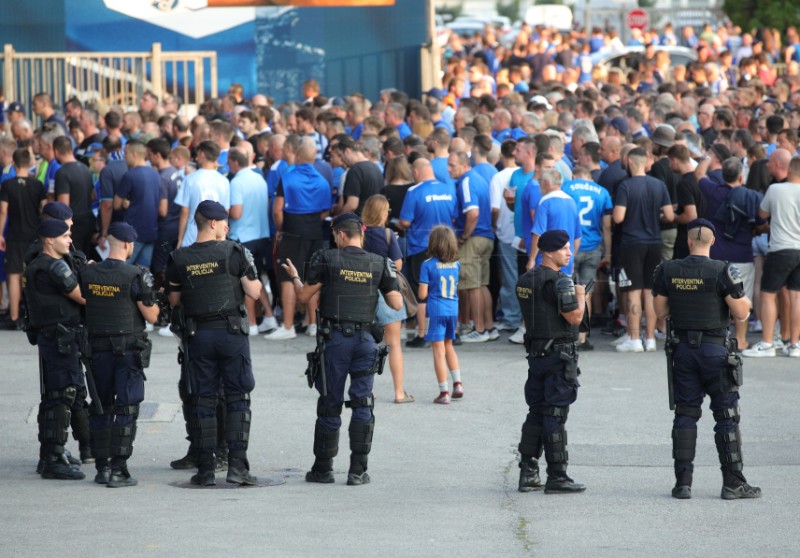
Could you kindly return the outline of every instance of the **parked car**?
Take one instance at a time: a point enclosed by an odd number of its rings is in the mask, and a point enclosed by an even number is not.
[[[627,46],[623,50],[611,51],[601,51],[592,55],[592,63],[596,66],[604,66],[608,68],[618,68],[625,69],[638,67],[638,62],[644,55],[645,47],[641,46]],[[688,64],[697,60],[697,53],[692,49],[684,47],[672,46],[656,46],[656,51],[663,50],[667,51],[670,58],[671,66],[682,65]]]

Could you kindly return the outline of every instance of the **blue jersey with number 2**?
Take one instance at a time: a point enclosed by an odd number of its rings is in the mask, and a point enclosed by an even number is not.
[[[443,262],[437,258],[431,258],[422,263],[419,284],[428,284],[428,293],[426,311],[427,316],[458,316],[458,284],[460,265],[459,261],[447,263]]]

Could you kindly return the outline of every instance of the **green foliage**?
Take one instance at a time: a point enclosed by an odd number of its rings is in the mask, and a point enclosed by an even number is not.
[[[496,8],[498,15],[507,17],[513,22],[514,22],[520,19],[520,14],[521,0],[511,0],[510,2],[501,0],[497,0],[496,4]]]
[[[755,28],[766,27],[776,28],[782,31],[789,26],[800,26],[800,10],[795,0],[724,0],[723,10],[734,23],[747,30]]]
[[[445,17],[445,21],[452,21],[462,15],[463,9],[463,3],[459,2],[458,4],[453,4],[445,6],[436,6],[436,13],[440,15],[445,16],[450,16],[449,19]]]

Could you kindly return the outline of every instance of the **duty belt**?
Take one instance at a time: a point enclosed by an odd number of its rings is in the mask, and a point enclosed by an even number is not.
[[[124,346],[124,350],[131,350],[137,348],[137,338],[144,338],[143,332],[139,334],[132,334],[113,336],[104,336],[90,337],[91,348],[93,352],[112,352],[116,343],[119,346]]]
[[[678,331],[674,332],[680,343],[691,344],[690,339],[691,334],[699,333],[702,334],[701,339],[701,343],[706,343],[723,346],[727,346],[728,342],[728,338],[724,336],[714,335],[710,335],[703,332]]]
[[[197,329],[227,329],[229,324],[228,319],[229,315],[212,315],[214,316],[199,317],[191,318],[195,321]],[[231,314],[230,316],[235,316],[238,320],[238,315]]]
[[[532,340],[532,349],[530,354],[535,357],[544,357],[552,353],[556,352],[560,353],[565,352],[569,352],[576,349],[577,345],[575,341],[555,340],[544,340],[539,339],[535,340]],[[533,344],[538,344],[540,347],[533,351]]]
[[[323,318],[323,320],[331,329],[342,332],[354,331],[358,330],[367,329],[371,326],[367,323],[351,322],[341,322]]]

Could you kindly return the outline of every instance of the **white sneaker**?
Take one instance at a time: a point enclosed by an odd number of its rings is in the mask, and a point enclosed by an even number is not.
[[[305,334],[310,337],[315,337],[317,333],[317,325],[315,324],[309,324],[307,327]]]
[[[283,327],[279,327],[271,333],[267,334],[263,336],[265,339],[273,341],[295,339],[297,335],[293,326],[290,330]]]
[[[611,343],[612,346],[618,346],[622,344],[626,343],[631,340],[630,336],[627,333],[613,341]]]
[[[493,328],[489,330],[488,329],[489,339],[491,341],[497,340],[500,338],[500,334],[498,329],[497,328]]]
[[[145,332],[149,333],[154,331],[154,325],[146,321]]]
[[[256,336],[260,334],[258,330],[257,325],[249,325],[248,336]]]
[[[503,331],[515,331],[517,328],[517,326],[513,325],[503,322],[496,322],[495,325],[495,329],[502,332]]]
[[[663,332],[656,328],[655,333],[655,339],[658,341],[665,341],[667,336],[665,332]]]
[[[485,331],[481,333],[476,330],[474,330],[469,333],[461,336],[461,341],[464,343],[477,343],[486,342],[490,340],[490,335],[488,331]]]
[[[657,346],[656,339],[646,339],[645,341],[644,348],[646,352],[654,352],[657,350]]]
[[[785,354],[789,357],[794,358],[800,358],[800,347],[796,344],[790,344]]]
[[[786,345],[781,338],[779,334],[777,334],[774,339],[773,342],[773,347],[776,349],[783,349]]]
[[[524,337],[526,330],[524,325],[516,330],[516,332],[509,337],[509,342],[516,344],[524,344]]]
[[[258,327],[257,330],[258,333],[266,333],[270,332],[278,327],[278,323],[275,317],[264,317],[261,323]]]
[[[768,344],[761,341],[750,348],[746,349],[742,351],[742,355],[746,357],[752,357],[756,358],[765,357],[776,357],[775,346],[772,344]]]
[[[749,332],[754,333],[761,333],[763,330],[762,322],[759,320],[757,320],[749,324]]]
[[[639,353],[645,351],[641,339],[630,339],[616,346],[616,350],[619,352],[624,352]]]
[[[173,337],[173,334],[170,330],[169,326],[165,326],[165,327],[160,328],[158,332],[156,333],[160,336],[165,337]]]

